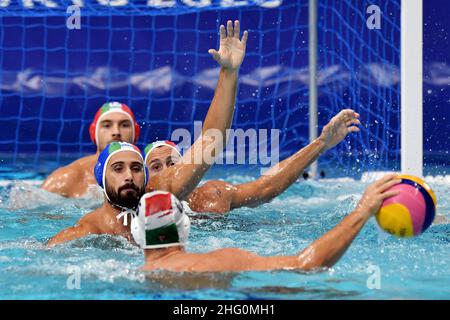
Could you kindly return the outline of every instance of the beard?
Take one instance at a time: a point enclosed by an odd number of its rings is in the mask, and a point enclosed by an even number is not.
[[[138,206],[140,198],[144,193],[144,187],[140,188],[133,183],[122,185],[117,191],[113,190],[106,182],[106,192],[112,205],[115,205],[129,209],[134,209]],[[121,192],[126,189],[127,191]]]

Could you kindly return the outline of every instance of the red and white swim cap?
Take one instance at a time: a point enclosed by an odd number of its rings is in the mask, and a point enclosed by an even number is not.
[[[111,113],[117,112],[124,114],[129,117],[130,121],[131,121],[134,128],[133,132],[132,143],[136,143],[139,135],[140,130],[139,126],[136,122],[134,115],[130,108],[126,105],[122,103],[118,102],[108,102],[103,105],[97,112],[92,123],[91,124],[89,129],[90,137],[93,143],[97,145],[99,140],[98,137],[98,127],[101,122],[102,118]]]

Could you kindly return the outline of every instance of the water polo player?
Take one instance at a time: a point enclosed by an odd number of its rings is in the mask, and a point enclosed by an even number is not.
[[[278,269],[311,270],[330,267],[334,265],[345,252],[369,218],[378,212],[384,199],[397,195],[401,191],[388,189],[401,182],[396,174],[390,174],[377,181],[368,187],[354,210],[332,229],[295,256],[259,256],[253,253],[237,248],[228,248],[216,250],[208,253],[189,253],[185,251],[185,245],[188,238],[190,228],[189,219],[183,210],[181,203],[170,193],[157,191],[145,194],[140,200],[138,213],[132,224],[131,230],[133,237],[140,247],[144,249],[145,257],[145,266],[141,269],[146,271],[159,270],[165,270],[173,272],[229,272],[273,270]]]
[[[104,234],[119,235],[131,240],[128,220],[135,211],[140,198],[144,192],[148,177],[141,152],[136,146],[125,142],[113,142],[106,147],[100,154],[94,170],[95,178],[98,184],[103,190],[105,197],[105,201],[101,207],[82,217],[75,226],[71,227],[60,232],[49,241],[47,245],[53,245],[79,238],[92,234]]]
[[[88,190],[90,185],[96,184],[93,172],[95,164],[99,155],[109,143],[116,141],[123,141],[133,143],[137,141],[139,134],[139,127],[136,121],[133,113],[129,107],[122,103],[116,102],[110,102],[104,104],[96,113],[93,121],[90,126],[89,131],[91,140],[97,147],[96,153],[79,159],[64,167],[58,169],[51,174],[43,183],[41,188],[50,192],[56,193],[66,197],[79,197],[85,195]]]

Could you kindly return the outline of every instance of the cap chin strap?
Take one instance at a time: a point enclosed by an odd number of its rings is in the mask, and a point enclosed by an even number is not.
[[[128,225],[128,214],[131,214],[132,220],[136,214],[136,210],[130,209],[121,208],[124,209],[126,209],[125,210],[121,212],[116,216],[117,220],[120,220],[123,216],[123,225],[126,226]]]

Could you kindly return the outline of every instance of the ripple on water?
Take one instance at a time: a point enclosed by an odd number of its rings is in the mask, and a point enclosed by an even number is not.
[[[450,231],[448,222],[434,225],[421,236],[410,239],[397,239],[379,230],[375,221],[371,220],[360,233],[338,264],[328,271],[310,274],[289,271],[275,272],[249,272],[209,277],[181,275],[184,283],[175,275],[161,279],[151,278],[138,270],[144,261],[143,252],[123,238],[107,236],[91,236],[49,249],[44,241],[61,229],[72,225],[95,205],[95,200],[68,199],[51,196],[35,186],[25,186],[13,183],[0,188],[0,270],[1,296],[14,298],[137,299],[209,298],[252,299],[278,298],[283,299],[342,299],[443,298],[450,298],[450,293],[441,285],[450,281],[449,263]],[[295,255],[318,237],[332,228],[354,207],[368,182],[349,179],[325,179],[327,180],[302,182],[294,185],[272,202],[254,209],[242,208],[225,215],[192,214],[191,236],[187,248],[193,252],[204,252],[227,247],[239,247],[264,255]],[[434,179],[426,178],[438,197],[438,212],[449,218],[450,206],[450,184],[447,176]],[[20,200],[20,188],[42,199],[14,211],[9,208],[9,197],[13,188]],[[371,265],[380,267],[383,290],[368,290],[366,282],[369,275],[368,269]],[[66,282],[74,266],[80,271],[82,290],[66,290]],[[251,177],[235,175],[234,181],[250,182]]]

